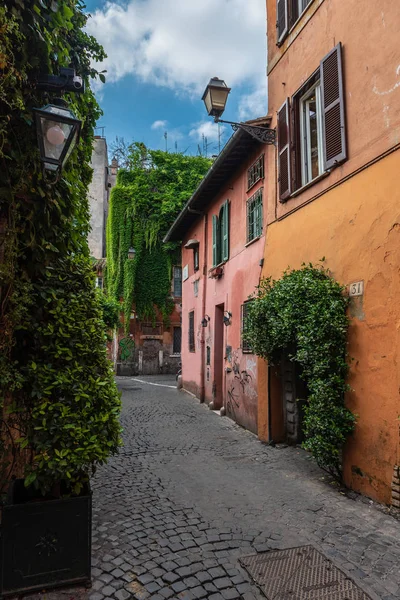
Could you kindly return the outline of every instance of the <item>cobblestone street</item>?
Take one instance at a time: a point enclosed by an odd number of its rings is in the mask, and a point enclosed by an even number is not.
[[[274,448],[261,444],[255,436],[240,428],[227,418],[221,418],[188,394],[176,391],[174,378],[147,377],[142,380],[119,377],[118,384],[123,393],[123,423],[125,444],[120,454],[98,471],[94,484],[93,587],[89,595],[90,600],[112,598],[117,600],[178,598],[182,600],[206,598],[217,600],[241,598],[248,600],[264,597],[237,562],[240,557],[277,548],[287,548],[310,543],[320,549],[374,598],[397,600],[400,592],[400,523],[364,499],[346,497],[328,483],[324,475],[301,449],[293,448]]]

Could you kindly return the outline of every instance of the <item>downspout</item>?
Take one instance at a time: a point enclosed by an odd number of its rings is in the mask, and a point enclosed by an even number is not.
[[[204,218],[203,255],[203,285],[202,308],[202,319],[205,319],[206,309],[207,276],[207,262],[208,240],[207,230],[208,228],[208,218],[207,214],[204,214]],[[201,326],[201,336],[200,340],[201,346],[201,354],[200,377],[200,389],[199,398],[201,403],[204,403],[205,399],[205,334],[206,328]]]

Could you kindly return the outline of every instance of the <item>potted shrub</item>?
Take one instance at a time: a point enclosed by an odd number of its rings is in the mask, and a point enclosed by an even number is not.
[[[31,308],[25,320],[20,325],[13,352],[21,358],[21,344],[24,349],[25,363],[19,366],[26,373],[23,387],[14,394],[13,417],[21,434],[16,441],[21,452],[30,457],[25,467],[25,477],[12,481],[2,511],[0,573],[0,592],[4,596],[56,586],[90,582],[91,518],[91,498],[89,478],[96,466],[105,462],[110,453],[116,452],[120,441],[120,428],[118,420],[120,401],[110,364],[106,357],[106,332],[94,287],[90,261],[85,257],[71,256],[57,261],[46,268],[43,279],[33,286]]]

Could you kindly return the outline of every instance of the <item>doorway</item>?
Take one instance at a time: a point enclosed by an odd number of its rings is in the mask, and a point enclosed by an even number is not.
[[[224,354],[224,327],[223,322],[224,308],[224,304],[220,304],[215,307],[214,324],[214,371],[213,394],[214,409],[217,410],[223,406],[223,376]]]
[[[306,404],[308,395],[308,391],[306,383],[301,379],[301,366],[297,363],[291,360],[285,355],[282,360],[281,367],[283,414],[286,436],[286,440],[288,444],[301,444],[304,440],[303,426],[304,414],[304,408]]]

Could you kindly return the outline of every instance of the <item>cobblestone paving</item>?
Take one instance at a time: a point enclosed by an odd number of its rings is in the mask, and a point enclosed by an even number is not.
[[[123,395],[124,449],[96,474],[94,485],[93,585],[89,600],[164,599],[168,598],[225,600],[239,598],[250,600],[263,597],[239,565],[238,558],[252,553],[313,543],[376,599],[398,600],[400,593],[400,523],[379,510],[368,501],[349,499],[328,484],[323,474],[302,450],[290,448],[273,448],[262,444],[252,435],[225,418],[221,418],[188,395],[162,385],[174,386],[174,379],[145,377],[140,381],[130,378],[118,378]]]
[[[400,523],[364,498],[349,499],[332,486],[306,453],[296,448],[274,448],[261,444],[255,436],[237,426],[227,418],[221,418],[187,394],[167,386],[174,386],[174,378],[145,377],[141,379],[117,378],[123,395],[124,446],[119,455],[99,470],[94,480],[93,587],[89,592],[75,590],[46,594],[46,600],[134,600],[197,599],[224,600],[235,599],[252,600],[265,598],[238,564],[239,557],[278,548],[288,548],[311,543],[328,556],[375,600],[400,600]]]

